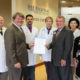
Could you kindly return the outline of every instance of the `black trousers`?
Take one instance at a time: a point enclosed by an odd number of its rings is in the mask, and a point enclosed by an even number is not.
[[[45,64],[47,75],[47,80],[53,80],[53,76],[54,78],[53,73],[53,66],[51,62],[44,62]]]
[[[55,66],[53,63],[53,80],[70,80],[70,66],[60,67],[62,66]]]
[[[26,67],[22,69],[21,78],[20,80],[22,80],[22,76],[23,78],[23,80],[35,80],[35,66],[26,66]]]

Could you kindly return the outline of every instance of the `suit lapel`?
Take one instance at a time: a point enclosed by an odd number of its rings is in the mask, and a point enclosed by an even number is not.
[[[18,36],[23,40],[25,40],[25,36],[24,32],[21,32],[13,23],[13,26]]]
[[[61,31],[57,37],[56,38],[56,33],[54,36],[54,42],[57,42],[62,35],[64,34],[65,28],[65,26]]]

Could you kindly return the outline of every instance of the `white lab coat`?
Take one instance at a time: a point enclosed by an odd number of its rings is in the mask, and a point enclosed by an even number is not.
[[[48,31],[46,27],[42,27],[44,28],[41,28],[39,35],[41,37],[47,38],[46,39],[46,44],[48,44],[52,42],[53,32],[54,30],[55,32],[56,28],[51,28],[50,32],[49,33],[48,35]],[[49,50],[46,48],[45,54],[43,54],[39,57],[44,61],[51,61],[51,49]]]
[[[76,40],[74,39],[80,36],[80,30],[78,29],[77,29],[73,32],[74,40]],[[71,66],[75,66],[73,64],[73,50],[72,48],[71,57]]]
[[[4,35],[6,28],[4,27],[2,28],[3,36],[0,34],[0,73],[8,71],[8,69],[6,65],[6,54],[4,42]]]
[[[26,43],[29,43],[27,44],[34,42],[35,37],[38,35],[38,29],[37,28],[32,26],[32,33],[31,33],[26,25],[22,27],[26,38]],[[29,64],[26,66],[32,66],[36,64],[37,62],[37,55],[33,53],[33,48],[29,50],[28,49],[28,54]]]

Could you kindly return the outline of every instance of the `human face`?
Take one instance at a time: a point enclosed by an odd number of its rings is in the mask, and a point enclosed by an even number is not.
[[[70,27],[73,32],[76,28],[78,24],[77,25],[76,21],[71,21],[70,23]]]
[[[22,16],[17,15],[15,19],[13,21],[16,25],[21,26],[22,26],[23,22],[24,22],[24,18],[20,17]]]
[[[29,26],[31,26],[33,22],[33,17],[30,17],[30,16],[26,18],[26,24]]]
[[[52,27],[53,22],[51,21],[53,20],[49,19],[45,22],[46,24],[46,25],[48,28]]]
[[[59,29],[63,28],[65,23],[63,18],[57,18],[56,20],[56,24],[58,28]]]
[[[0,28],[4,26],[4,19],[1,15],[0,18]]]

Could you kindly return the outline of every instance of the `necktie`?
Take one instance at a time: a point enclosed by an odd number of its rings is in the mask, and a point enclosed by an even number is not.
[[[49,33],[51,29],[52,28],[48,28],[47,26],[48,33],[49,35]]]
[[[56,35],[57,38],[59,34],[59,30],[57,30]]]
[[[3,35],[2,28],[0,30],[0,34]]]
[[[50,30],[49,28],[48,31],[48,35],[50,31]]]
[[[20,27],[21,32],[23,32],[23,29]]]
[[[32,29],[30,25],[29,29],[31,33],[32,31]]]

